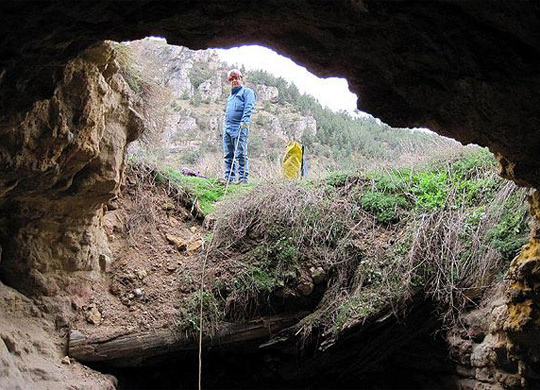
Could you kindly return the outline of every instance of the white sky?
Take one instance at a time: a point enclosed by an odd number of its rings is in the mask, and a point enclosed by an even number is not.
[[[216,49],[221,60],[227,63],[231,66],[238,65],[239,68],[242,64],[247,70],[263,70],[277,77],[281,77],[295,84],[302,93],[306,93],[315,97],[322,105],[327,107],[334,111],[344,110],[352,114],[356,111],[356,106],[357,96],[349,90],[347,81],[342,78],[332,77],[323,79],[316,76],[290,59],[279,54],[265,47],[254,45],[249,45],[227,49]]]

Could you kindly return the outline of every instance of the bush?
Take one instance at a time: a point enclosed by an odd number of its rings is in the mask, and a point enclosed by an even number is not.
[[[200,159],[201,158],[201,154],[199,150],[187,150],[187,151],[181,153],[181,161],[185,164],[191,165],[195,165]]]

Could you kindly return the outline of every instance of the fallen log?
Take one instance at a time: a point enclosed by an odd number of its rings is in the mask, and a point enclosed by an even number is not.
[[[145,332],[127,331],[122,332],[114,331],[107,335],[102,334],[95,336],[83,334],[77,330],[73,330],[69,333],[68,350],[68,355],[82,362],[91,362],[106,361],[129,358],[146,358],[158,356],[180,351],[195,350],[198,346],[198,340],[197,335],[183,333],[172,329],[161,329],[156,331]],[[237,344],[264,339],[276,334],[280,331],[293,325],[309,313],[307,311],[293,314],[268,317],[241,324],[227,324],[212,335],[203,337],[203,346],[208,347],[212,346]]]

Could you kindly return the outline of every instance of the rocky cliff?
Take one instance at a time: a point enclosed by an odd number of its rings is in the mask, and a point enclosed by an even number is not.
[[[221,137],[223,130],[224,106],[230,87],[224,79],[229,66],[220,60],[215,50],[195,51],[187,48],[169,45],[163,40],[145,39],[119,45],[117,49],[126,53],[123,70],[127,79],[134,79],[133,84],[148,82],[154,88],[152,93],[142,94],[142,105],[147,108],[147,132],[143,140],[134,144],[130,149],[134,154],[151,156],[159,152],[162,162],[174,166],[188,165],[210,176],[221,176]],[[257,104],[250,128],[252,166],[262,166],[269,163],[267,155],[281,155],[289,138],[301,141],[305,136],[314,137],[317,133],[317,121],[310,115],[303,115],[299,109],[290,103],[278,105],[279,92],[277,87],[254,83],[246,72],[246,86],[253,88],[257,95]],[[208,161],[213,161],[212,166],[208,166]],[[135,80],[140,73],[140,80]]]

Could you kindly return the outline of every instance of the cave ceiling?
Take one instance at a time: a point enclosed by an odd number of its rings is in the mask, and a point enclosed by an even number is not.
[[[0,8],[0,150],[3,128],[23,114],[33,102],[50,97],[67,61],[94,43],[104,40],[133,40],[153,35],[165,37],[169,43],[197,49],[255,43],[273,48],[319,75],[345,77],[359,98],[357,106],[393,126],[423,126],[466,143],[475,143],[486,146],[500,157],[503,175],[521,184],[540,187],[540,161],[537,157],[540,144],[540,108],[538,96],[540,88],[540,4],[535,1],[345,1],[299,0],[247,1],[201,1],[35,2],[27,1],[1,3]]]

